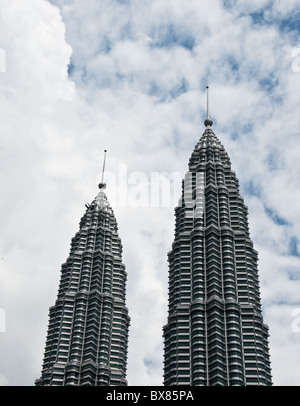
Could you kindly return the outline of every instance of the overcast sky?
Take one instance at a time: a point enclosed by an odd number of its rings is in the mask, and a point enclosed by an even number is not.
[[[240,181],[240,190],[249,209],[250,235],[259,254],[259,270],[264,319],[270,329],[270,348],[274,385],[300,385],[300,185],[300,43],[299,0],[212,0],[208,1],[190,0],[0,0],[0,214],[0,385],[32,385],[40,375],[48,322],[48,309],[55,303],[62,264],[68,257],[71,239],[79,229],[79,222],[85,210],[85,203],[95,199],[101,177],[103,150],[107,149],[106,193],[116,215],[124,251],[123,259],[128,273],[127,302],[131,318],[128,365],[129,385],[161,385],[163,352],[162,327],[166,322],[168,269],[167,253],[171,248],[174,230],[174,208],[180,195],[181,179],[188,168],[188,161],[194,147],[204,131],[206,83],[211,87],[211,111],[215,132],[231,158],[232,167]]]

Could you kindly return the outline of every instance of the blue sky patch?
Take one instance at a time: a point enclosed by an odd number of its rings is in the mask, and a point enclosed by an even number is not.
[[[262,11],[251,13],[250,15],[252,19],[255,24],[259,24],[261,25],[266,23],[266,21],[264,15],[265,10],[260,10]]]
[[[256,184],[255,184],[253,180],[251,180],[247,183],[246,184],[244,188],[245,192],[245,193],[251,196],[255,196],[259,198],[261,197],[261,192],[260,187]]]
[[[239,64],[238,62],[234,57],[230,56],[227,60],[228,63],[230,67],[233,72],[237,72],[239,69]]]
[[[72,74],[75,68],[74,64],[70,62],[70,64],[68,66],[68,75],[69,77],[73,75]]]
[[[223,5],[225,9],[230,11],[236,4],[236,0],[224,0],[223,3]]]
[[[298,250],[298,246],[299,242],[297,238],[296,237],[292,237],[289,242],[289,254],[293,256],[300,257],[300,254]]]
[[[278,87],[278,81],[274,74],[273,74],[268,77],[266,77],[260,80],[259,83],[261,88],[269,92],[273,90],[277,85]]]
[[[160,48],[168,47],[173,46],[180,46],[189,50],[193,50],[195,44],[195,40],[193,36],[187,33],[186,33],[179,29],[173,24],[168,23],[164,26],[158,31],[159,35],[157,40],[155,41],[155,45]]]
[[[155,360],[148,357],[146,357],[146,359],[145,357],[143,361],[144,365],[148,368],[147,369],[151,370],[152,369],[156,369],[158,365],[157,361],[155,361]]]
[[[268,216],[275,224],[280,226],[284,226],[289,224],[288,221],[281,217],[273,210],[272,209],[265,206],[264,210],[265,212]]]
[[[279,26],[281,31],[289,32],[292,31],[297,31],[299,34],[300,30],[300,12],[299,12],[287,19],[281,20]]]
[[[280,161],[278,157],[278,154],[273,152],[270,152],[267,156],[267,164],[270,171],[277,171],[279,169],[280,165]]]
[[[179,84],[172,89],[171,88],[170,95],[173,98],[175,98],[179,96],[184,93],[186,93],[188,89],[188,84],[184,77]]]

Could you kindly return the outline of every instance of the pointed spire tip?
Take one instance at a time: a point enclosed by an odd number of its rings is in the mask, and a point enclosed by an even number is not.
[[[209,96],[209,87],[208,84],[206,87],[207,91],[207,117],[205,121],[204,120],[204,125],[207,127],[211,127],[213,125],[213,121],[211,119],[210,113]]]
[[[104,157],[103,166],[102,173],[102,177],[101,181],[98,186],[100,190],[101,189],[105,189],[106,188],[106,184],[104,182],[105,165],[106,163],[106,155],[107,151],[105,148],[104,153]]]

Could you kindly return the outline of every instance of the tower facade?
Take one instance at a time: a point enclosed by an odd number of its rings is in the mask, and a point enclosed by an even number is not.
[[[272,385],[268,341],[268,327],[264,324],[262,315],[257,264],[258,256],[249,235],[247,208],[239,192],[239,182],[231,167],[229,156],[211,128],[213,123],[209,116],[205,121],[206,128],[189,161],[189,169],[183,182],[182,196],[178,206],[175,210],[175,238],[168,256],[169,268],[169,296],[167,324],[163,327],[164,345],[164,385],[230,386],[239,385]]]
[[[80,228],[72,240],[70,252],[66,262],[62,265],[60,283],[56,302],[49,312],[49,322],[41,378],[36,381],[36,386],[64,385],[89,386],[115,385],[122,386],[127,385],[126,375],[127,363],[128,333],[130,321],[125,303],[125,295],[127,275],[122,260],[122,247],[118,232],[117,222],[103,189],[106,185],[99,183],[100,190],[94,201],[86,206],[86,211],[80,222]]]

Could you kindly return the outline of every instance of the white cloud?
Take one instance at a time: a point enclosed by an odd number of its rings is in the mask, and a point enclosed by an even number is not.
[[[131,385],[154,385],[162,382],[162,327],[166,320],[167,296],[167,253],[171,247],[174,226],[173,207],[121,207],[116,195],[120,165],[126,166],[128,175],[141,172],[148,188],[152,172],[183,173],[187,170],[189,156],[202,133],[205,105],[205,84],[211,84],[211,107],[216,133],[227,150],[241,184],[241,190],[249,209],[250,233],[259,252],[259,267],[265,320],[270,326],[271,358],[275,384],[296,384],[298,367],[293,356],[298,335],[290,330],[290,309],[300,307],[298,274],[300,258],[290,253],[290,239],[299,235],[299,141],[299,74],[292,71],[292,55],[294,36],[280,31],[277,19],[288,17],[296,5],[291,0],[285,10],[280,2],[236,2],[234,7],[222,8],[223,2],[137,1],[126,2],[89,0],[85,1],[37,0],[3,0],[0,27],[0,47],[6,53],[6,72],[0,72],[1,99],[0,180],[3,193],[0,209],[4,214],[0,232],[1,274],[0,305],[6,312],[8,331],[0,335],[6,351],[1,357],[0,384],[32,384],[39,375],[46,333],[48,308],[54,303],[58,287],[60,267],[67,257],[71,238],[77,230],[86,202],[94,199],[102,165],[102,150],[108,149],[107,173],[114,184],[106,192],[117,216],[128,276],[127,302],[132,320],[130,331],[128,377]],[[265,11],[268,24],[255,24],[248,13]],[[285,220],[284,224],[276,224],[270,212]],[[260,193],[251,195],[250,182]],[[14,374],[21,359],[22,367]]]
[[[296,10],[299,6],[299,3],[295,0],[286,0],[288,1],[280,0],[274,0],[273,2],[274,4],[271,15],[278,18],[286,18],[294,15]]]

